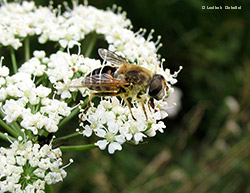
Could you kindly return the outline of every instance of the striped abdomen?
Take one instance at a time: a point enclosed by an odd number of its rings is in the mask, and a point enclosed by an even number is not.
[[[82,85],[86,86],[87,87],[92,90],[106,92],[113,91],[117,91],[121,88],[119,84],[118,85],[117,80],[114,80],[114,73],[115,73],[117,69],[116,67],[108,66],[103,66],[105,67],[101,67],[94,70],[86,76],[84,80],[82,81]]]

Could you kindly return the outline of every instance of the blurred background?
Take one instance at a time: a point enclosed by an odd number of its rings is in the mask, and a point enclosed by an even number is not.
[[[74,158],[74,165],[67,168],[68,175],[63,183],[59,183],[54,186],[55,192],[100,193],[196,193],[250,193],[250,90],[250,2],[245,0],[127,0],[89,0],[89,4],[101,9],[105,9],[115,4],[122,7],[127,13],[127,17],[131,19],[135,32],[140,28],[146,28],[148,32],[155,28],[154,38],[161,34],[163,46],[158,52],[166,59],[165,66],[174,72],[182,65],[183,69],[179,75],[177,86],[182,92],[181,102],[176,101],[179,111],[174,117],[170,117],[164,120],[167,128],[164,133],[158,133],[156,137],[147,139],[145,143],[138,146],[127,144],[123,145],[123,150],[112,155],[98,149],[81,152],[64,152],[64,159],[65,163],[69,158]],[[204,10],[201,6],[236,6],[241,6],[241,10]],[[81,137],[76,137],[69,144],[80,144],[89,143]],[[71,133],[76,128],[64,127],[63,132]],[[48,0],[39,0],[36,4],[48,5]],[[62,1],[55,1],[55,4],[62,3]],[[71,124],[78,123],[74,119]]]

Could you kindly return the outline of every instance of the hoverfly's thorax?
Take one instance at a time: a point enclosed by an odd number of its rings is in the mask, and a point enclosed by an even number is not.
[[[127,81],[135,85],[143,86],[147,87],[147,86],[152,78],[152,73],[146,69],[140,66],[131,64],[127,64],[126,66],[126,70],[125,68],[122,69],[123,73],[125,76],[126,81]],[[120,68],[119,71],[121,71]]]

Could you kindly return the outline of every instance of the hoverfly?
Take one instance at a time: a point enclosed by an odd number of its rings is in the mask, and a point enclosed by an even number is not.
[[[106,49],[100,48],[98,52],[100,56],[103,60],[111,63],[113,65],[105,65],[92,71],[80,82],[79,86],[71,86],[74,87],[86,87],[95,92],[90,95],[87,106],[84,112],[86,113],[90,106],[91,101],[93,96],[120,96],[125,102],[129,108],[131,114],[133,119],[136,120],[131,109],[131,106],[127,98],[131,98],[141,102],[142,106],[146,118],[147,120],[147,116],[143,100],[141,96],[146,94],[150,97],[149,101],[148,106],[154,108],[153,99],[160,100],[166,97],[166,93],[168,89],[167,83],[164,77],[160,74],[154,73],[143,67],[133,64],[131,64],[121,57],[114,53]]]

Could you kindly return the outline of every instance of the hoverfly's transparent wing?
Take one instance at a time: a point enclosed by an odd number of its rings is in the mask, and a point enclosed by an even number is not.
[[[67,84],[68,88],[82,88],[87,87],[82,85],[82,80],[83,82],[84,78],[77,78],[79,79],[74,79],[68,83]]]
[[[106,49],[101,48],[97,50],[99,51],[98,52],[101,58],[105,61],[107,61],[115,65],[119,66],[123,64],[128,63],[127,61],[119,56],[113,52],[110,51]]]
[[[130,85],[130,83],[125,80],[123,80],[115,78],[109,74],[105,73],[101,73],[103,74],[97,74],[90,76],[85,77],[82,81],[81,83],[83,87],[100,86],[121,86]]]
[[[97,87],[116,87],[130,85],[130,83],[125,80],[123,80],[115,78],[109,74],[105,73],[101,73],[103,74],[97,74],[88,76],[84,78],[72,80],[68,87],[71,88],[82,88],[86,87],[92,89],[90,88]],[[113,88],[109,89],[112,90],[112,89]],[[115,88],[114,89],[115,91]]]

